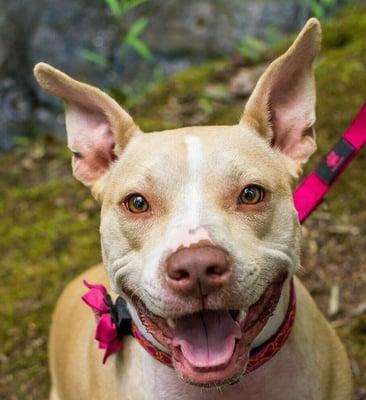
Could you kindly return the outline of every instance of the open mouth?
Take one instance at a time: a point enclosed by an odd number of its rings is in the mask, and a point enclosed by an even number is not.
[[[184,380],[194,385],[203,386],[221,385],[233,383],[244,373],[249,359],[250,346],[254,339],[261,331],[276,308],[281,294],[281,289],[286,278],[285,276],[269,285],[260,299],[245,312],[241,310],[211,310],[203,309],[198,312],[173,319],[164,319],[154,314],[140,301],[135,304],[139,317],[149,333],[153,335],[160,343],[170,350],[174,367],[178,375]]]

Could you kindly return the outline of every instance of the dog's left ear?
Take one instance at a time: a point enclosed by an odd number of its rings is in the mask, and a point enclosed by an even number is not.
[[[275,147],[279,149],[286,155],[292,159],[301,167],[308,159],[316,149],[315,137],[313,127],[315,120],[315,106],[316,100],[313,63],[320,49],[321,37],[321,29],[319,21],[312,17],[307,23],[288,51],[273,62],[267,69],[259,80],[245,107],[241,123],[245,122],[249,124]]]
[[[139,128],[127,112],[105,93],[97,88],[75,80],[60,71],[45,63],[38,63],[35,68],[34,73],[39,84],[51,95],[61,97],[65,103],[65,115],[68,144],[73,153],[72,166],[74,176],[87,186],[89,186],[96,197],[100,197],[103,191],[104,179],[111,167],[114,160],[119,157],[132,137],[141,133]]]

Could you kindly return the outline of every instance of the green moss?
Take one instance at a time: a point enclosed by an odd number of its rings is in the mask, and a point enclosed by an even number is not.
[[[1,322],[0,339],[1,347],[0,372],[0,398],[45,399],[48,386],[47,381],[47,335],[52,310],[63,286],[78,272],[100,259],[98,231],[98,209],[87,191],[70,176],[69,165],[63,162],[64,150],[60,148],[45,162],[51,169],[55,166],[60,176],[49,179],[47,171],[31,170],[20,165],[38,162],[27,156],[34,150],[34,146],[25,153],[9,154],[1,156],[0,168],[1,172],[0,203],[1,220],[0,229],[0,251],[1,257],[0,280],[0,308]]]
[[[318,121],[317,126],[319,150],[310,167],[313,167],[320,157],[325,152],[335,143],[353,119],[361,106],[366,100],[366,40],[366,13],[365,8],[351,9],[345,16],[324,29],[324,49],[316,71],[318,95]],[[358,212],[364,207],[365,199],[366,176],[364,172],[366,167],[366,157],[364,151],[335,187],[328,198],[328,203],[335,216],[346,213],[350,216]]]
[[[153,88],[147,96],[145,100],[135,107],[132,111],[142,129],[147,132],[178,127],[192,123],[208,123],[210,117],[213,111],[220,106],[220,102],[207,92],[207,87],[211,85],[217,88],[220,87],[220,75],[226,67],[225,61],[217,61],[193,67],[186,70],[175,73],[165,81],[160,83]]]

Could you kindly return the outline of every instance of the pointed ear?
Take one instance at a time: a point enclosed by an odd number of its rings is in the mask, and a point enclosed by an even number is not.
[[[72,166],[74,176],[86,185],[93,188],[104,175],[132,137],[141,131],[126,111],[125,111],[111,98],[107,94],[96,88],[75,80],[58,70],[45,63],[40,63],[35,66],[34,73],[39,84],[51,95],[61,97],[65,103],[65,114],[68,145],[73,153]]]
[[[262,75],[246,105],[241,122],[248,123],[274,146],[298,163],[300,168],[316,149],[315,137],[313,127],[315,120],[315,106],[316,100],[313,63],[320,49],[321,37],[321,28],[319,22],[313,17],[307,23],[288,51],[273,62]]]

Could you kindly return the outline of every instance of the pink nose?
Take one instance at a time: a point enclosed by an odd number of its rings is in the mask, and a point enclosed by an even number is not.
[[[221,249],[214,247],[198,247],[196,248],[184,248],[177,251],[168,258],[166,266],[166,280],[170,288],[176,292],[187,294],[198,293],[205,295],[210,292],[217,290],[229,282],[231,275],[231,270],[227,254]]]

